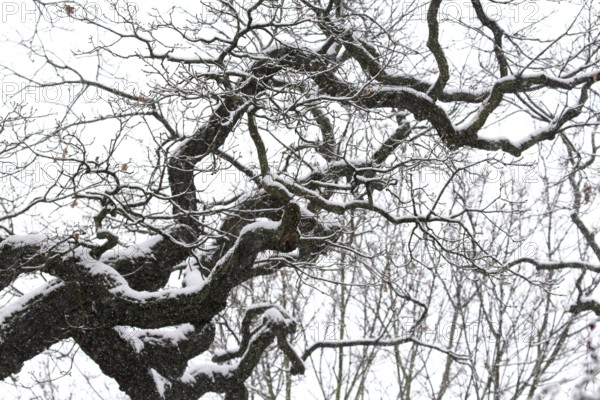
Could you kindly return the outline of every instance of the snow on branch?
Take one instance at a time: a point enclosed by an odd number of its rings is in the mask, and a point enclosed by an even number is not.
[[[412,343],[438,351],[446,354],[458,362],[465,362],[469,360],[468,356],[456,353],[449,349],[423,342],[411,336],[403,337],[390,339],[374,338],[354,339],[344,340],[320,341],[313,344],[305,350],[301,358],[305,361],[315,351],[319,349],[334,348],[338,349],[342,348],[360,346],[396,346],[407,343]]]
[[[507,269],[520,264],[524,263],[533,265],[537,270],[550,270],[573,269],[586,270],[600,273],[600,264],[596,264],[580,261],[542,261],[529,258],[520,258],[505,265],[506,270]]]

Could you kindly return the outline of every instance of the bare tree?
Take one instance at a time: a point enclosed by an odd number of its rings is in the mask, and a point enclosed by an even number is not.
[[[595,238],[597,124],[598,36],[597,4],[558,4],[556,10],[572,17],[557,29],[555,16],[545,15],[531,3],[469,1],[464,14],[450,14],[449,2],[281,1],[203,1],[188,7],[109,2],[96,5],[35,1],[35,14],[19,40],[34,68],[5,63],[1,151],[0,278],[4,305],[0,312],[0,371],[3,379],[19,372],[25,362],[59,342],[72,339],[132,399],[196,399],[212,391],[231,399],[292,397],[296,374],[313,378],[312,396],[337,399],[393,398],[530,398],[571,377],[565,369],[593,352],[577,339],[590,328],[583,319],[588,311],[600,315],[600,304],[592,298],[599,281],[600,246]],[[18,283],[30,276],[39,277],[36,289],[21,291]],[[574,386],[584,394],[593,378]]]

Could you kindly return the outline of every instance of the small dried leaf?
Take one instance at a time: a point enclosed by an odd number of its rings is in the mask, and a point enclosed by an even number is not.
[[[366,87],[363,92],[363,96],[368,96],[372,95],[375,91],[373,87]]]
[[[70,16],[74,15],[75,11],[76,10],[74,6],[70,5],[65,5],[64,8],[64,10],[68,16]]]
[[[121,166],[121,168],[120,168],[122,172],[127,172],[128,168],[128,164],[127,163],[123,163]]]
[[[584,195],[584,204],[588,204],[590,202],[592,195],[592,188],[587,182],[582,191]]]
[[[78,204],[77,200],[75,198],[71,204],[71,208],[75,208]]]

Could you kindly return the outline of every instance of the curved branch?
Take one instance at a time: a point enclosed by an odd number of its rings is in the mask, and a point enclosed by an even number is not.
[[[497,22],[489,18],[486,14],[479,0],[471,0],[478,18],[482,24],[484,26],[491,30],[494,37],[494,51],[500,70],[500,76],[503,77],[508,75],[508,62],[504,53],[502,42],[504,32]]]
[[[449,65],[443,50],[439,42],[439,24],[437,20],[441,0],[431,0],[427,15],[427,22],[429,31],[428,36],[427,45],[434,57],[438,66],[439,74],[436,81],[426,93],[433,99],[437,99],[443,91],[449,79]]]

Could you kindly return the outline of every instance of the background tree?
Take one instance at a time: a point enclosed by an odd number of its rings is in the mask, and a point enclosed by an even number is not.
[[[584,337],[596,328],[584,320],[588,311],[600,315],[600,305],[594,299],[600,268],[600,248],[596,240],[597,149],[598,11],[591,1],[555,4],[558,18],[534,3],[470,1],[456,14],[451,2],[266,1],[206,1],[186,7],[115,2],[87,4],[34,1],[17,42],[24,51],[3,65],[2,171],[0,275],[4,305],[0,312],[0,375],[6,379],[19,372],[26,361],[58,344],[74,343],[133,399],[196,399],[212,391],[228,398],[294,398],[299,389],[318,398],[531,398],[557,392],[556,383],[570,382],[582,397],[593,384],[597,363],[589,363],[586,378],[574,381],[587,357],[594,362],[597,343]],[[18,7],[5,15],[25,15]]]

